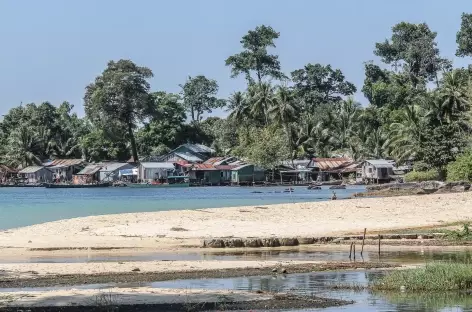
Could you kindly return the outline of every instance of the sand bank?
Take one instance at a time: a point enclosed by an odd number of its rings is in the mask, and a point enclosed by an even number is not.
[[[224,237],[282,237],[340,235],[346,233],[361,233],[365,227],[371,231],[391,230],[408,227],[438,225],[472,218],[472,193],[467,193],[381,198],[365,198],[335,201],[226,208],[119,214],[87,217],[64,220],[0,232],[0,247],[4,248],[3,253],[21,253],[27,250],[81,248],[86,251],[111,248],[143,248],[161,250],[173,250],[201,246],[201,238]]]

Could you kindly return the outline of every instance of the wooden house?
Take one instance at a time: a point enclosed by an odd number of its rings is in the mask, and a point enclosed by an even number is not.
[[[256,183],[261,183],[265,181],[265,170],[254,165],[250,164],[245,164],[239,166],[232,169],[232,176],[231,180],[232,184],[243,185],[250,185]]]
[[[53,172],[53,178],[57,180],[58,179],[64,181],[71,181],[73,176],[82,170],[85,166],[85,162],[81,159],[57,159],[43,164],[43,166],[48,168],[49,170]]]
[[[73,184],[88,184],[101,181],[99,179],[99,172],[103,165],[101,164],[91,164],[86,166],[85,167],[85,168],[80,171],[75,175],[73,175],[73,179],[72,180]]]
[[[377,160],[367,160],[362,163],[361,171],[360,176],[361,174],[362,180],[366,183],[387,183],[391,181],[394,174],[393,169],[394,167],[392,162],[382,159]]]
[[[313,170],[313,176],[314,180],[321,181],[328,181],[332,179],[336,180],[340,180],[347,177],[351,174],[355,176],[357,169],[360,165],[358,162],[354,162],[352,159],[348,158],[340,157],[335,158],[313,158],[310,162],[307,167],[308,168]]]
[[[6,165],[2,164],[0,164],[0,183],[6,182],[12,178],[16,177],[18,171],[15,169]]]
[[[119,180],[120,176],[120,171],[122,170],[135,169],[136,167],[129,163],[105,163],[102,167],[99,172],[99,177],[100,181],[105,182],[113,182]],[[137,179],[137,174],[136,177]]]
[[[164,155],[160,156],[156,156],[148,157],[145,161],[152,162],[172,162],[177,163],[181,162],[190,163],[202,163],[212,157],[215,152],[216,151],[204,145],[198,144],[184,144]]]
[[[226,185],[231,183],[232,171],[236,166],[226,165],[216,165],[205,163],[203,164],[189,164],[184,166],[188,169],[186,172],[191,182],[198,185]]]
[[[23,177],[26,183],[33,183],[52,182],[53,178],[53,173],[49,168],[42,166],[29,166],[19,171],[18,174],[19,176]]]
[[[165,179],[169,176],[172,176],[176,174],[176,169],[173,163],[169,162],[141,162],[138,168],[138,179],[144,182],[148,182]]]

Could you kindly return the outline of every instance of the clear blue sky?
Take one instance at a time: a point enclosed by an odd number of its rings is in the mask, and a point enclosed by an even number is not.
[[[309,63],[331,64],[345,73],[346,77],[360,89],[364,78],[363,61],[375,59],[372,51],[375,43],[388,37],[392,26],[399,21],[427,22],[432,30],[438,32],[438,40],[442,55],[454,60],[455,66],[464,66],[472,60],[454,58],[456,46],[455,37],[460,25],[461,12],[472,12],[472,2],[468,0],[443,1],[435,0],[404,0],[390,1],[368,0],[336,0],[326,1],[304,0],[240,0],[236,1],[214,0],[144,0],[136,1],[114,0],[87,0],[75,1],[53,0],[0,0],[0,114],[6,113],[11,108],[22,103],[49,101],[56,106],[66,99],[76,106],[76,111],[83,115],[82,99],[85,86],[105,68],[107,61],[128,58],[153,70],[155,77],[152,81],[152,89],[177,92],[187,76],[203,74],[218,81],[222,98],[244,87],[244,79],[230,79],[230,69],[223,64],[227,57],[241,50],[239,41],[247,31],[261,24],[270,25],[282,34],[276,43],[283,70],[288,73]],[[365,103],[362,95],[358,93],[356,99]]]

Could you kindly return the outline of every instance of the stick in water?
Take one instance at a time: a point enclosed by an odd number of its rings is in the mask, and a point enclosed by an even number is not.
[[[379,259],[380,261],[381,247],[381,236],[379,233],[378,238],[378,253]]]
[[[354,262],[356,259],[356,255],[355,248],[356,246],[354,242],[353,249],[353,256]]]
[[[351,259],[352,256],[353,242],[351,242],[350,249],[349,259]]]
[[[365,227],[364,231],[362,243],[361,252],[361,257],[363,257],[363,252],[365,239],[366,233],[366,229]]]

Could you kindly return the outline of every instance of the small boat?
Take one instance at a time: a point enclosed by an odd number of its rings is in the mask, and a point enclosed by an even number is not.
[[[306,189],[311,190],[318,190],[322,189],[321,186],[315,185],[311,185]]]
[[[111,186],[111,183],[107,182],[103,182],[105,183],[89,184],[71,184],[51,183],[46,183],[45,182],[44,187],[49,188],[94,188],[107,187]]]
[[[126,184],[126,186],[136,188],[151,188],[182,187],[189,187],[190,185],[189,178],[186,176],[168,176],[165,183],[134,183]]]
[[[344,185],[334,185],[329,188],[330,189],[346,189],[346,186]]]

